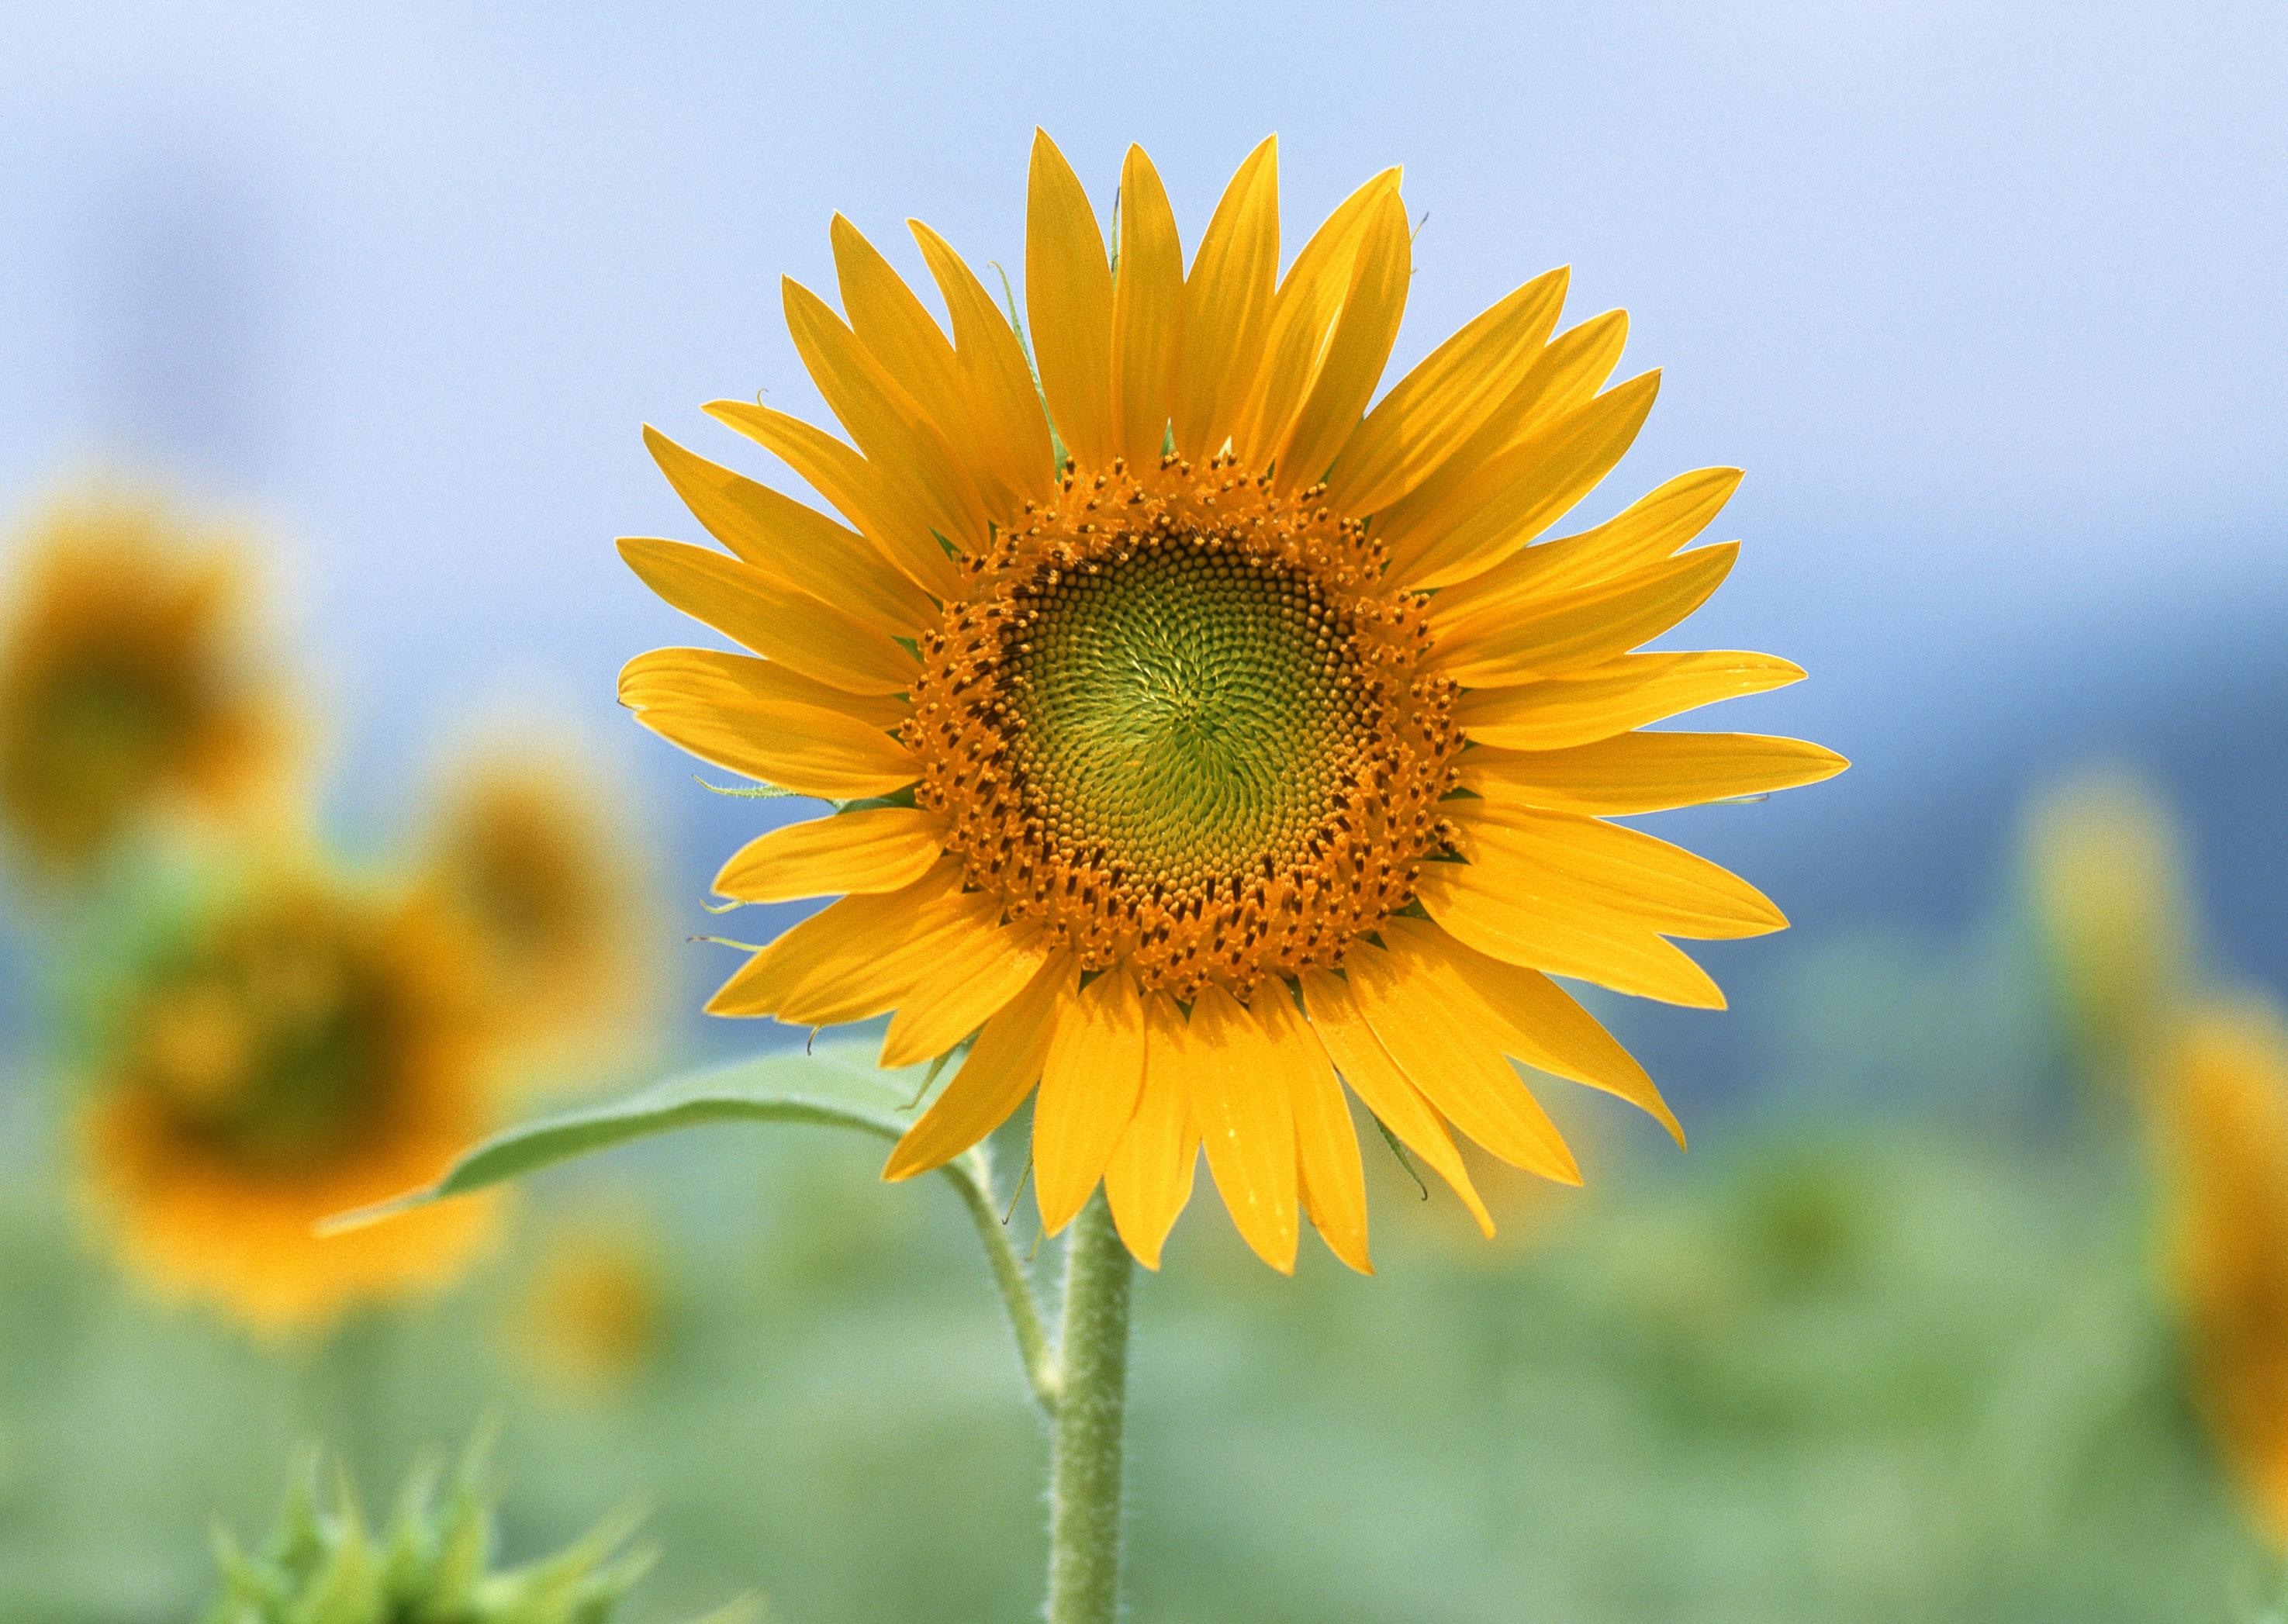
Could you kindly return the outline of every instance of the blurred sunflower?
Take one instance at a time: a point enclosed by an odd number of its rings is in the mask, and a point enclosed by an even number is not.
[[[271,787],[290,734],[283,699],[259,669],[247,635],[244,562],[229,540],[155,500],[94,492],[58,502],[33,524],[8,572],[12,588],[0,640],[0,814],[27,861],[54,876],[79,875],[139,818],[171,805],[242,813]]]
[[[437,912],[360,895],[337,878],[305,866],[221,885],[157,939],[112,1006],[112,1026],[82,1124],[91,1195],[126,1260],[169,1295],[209,1299],[267,1335],[322,1328],[353,1303],[444,1284],[462,1269],[490,1230],[492,1206],[457,1203],[412,1215],[403,1223],[322,1240],[312,1233],[316,1221],[429,1180],[488,1126],[490,1047],[465,993],[479,961]]]
[[[507,1351],[525,1370],[550,1388],[590,1400],[612,1396],[637,1379],[660,1352],[668,1310],[668,1290],[659,1248],[640,1223],[624,1213],[614,1219],[552,1232],[511,1309],[512,1318],[504,1328]]]
[[[2025,864],[2035,920],[2057,989],[2070,1041],[2085,1065],[2116,1075],[2133,1074],[2152,1064],[2154,1047],[2166,1036],[2193,982],[2193,945],[2197,933],[2181,837],[2167,804],[2147,782],[2118,768],[2085,772],[2059,786],[2035,804],[2026,822]]]
[[[2158,1101],[2175,1206],[2174,1266],[2201,1405],[2220,1453],[2242,1485],[2256,1522],[2276,1549],[2288,1554],[2288,1025],[2268,1002],[2206,1005],[2186,1020],[2170,1054]]]
[[[479,958],[471,991],[515,1048],[535,1065],[592,1072],[638,1042],[655,979],[640,945],[647,939],[648,887],[627,852],[632,816],[616,786],[599,765],[569,742],[535,743],[536,729],[525,726],[518,744],[496,743],[473,749],[452,771],[422,867],[425,892],[455,918]]]
[[[1197,1149],[1254,1250],[1290,1270],[1303,1214],[1347,1264],[1369,1268],[1362,1161],[1339,1078],[1490,1224],[1449,1135],[1450,1124],[1515,1166],[1577,1183],[1574,1157],[1505,1057],[1628,1097],[1677,1129],[1647,1074],[1548,974],[1696,1006],[1721,1005],[1714,983],[1667,939],[1752,936],[1784,925],[1773,904],[1721,868],[1604,817],[1766,792],[1827,777],[1845,764],[1818,746],[1754,735],[1632,732],[1644,723],[1803,675],[1758,654],[1631,654],[1698,607],[1728,573],[1736,544],[1683,551],[1729,496],[1736,470],[1684,474],[1593,530],[1529,547],[1622,456],[1654,399],[1655,373],[1606,389],[1625,329],[1617,312],[1553,337],[1567,279],[1561,270],[1528,283],[1463,329],[1367,410],[1395,338],[1410,274],[1410,233],[1394,170],[1353,194],[1280,275],[1275,143],[1259,146],[1226,191],[1187,273],[1161,181],[1132,147],[1122,174],[1116,277],[1080,182],[1045,136],[1033,147],[1025,279],[1037,368],[974,274],[935,233],[913,227],[951,318],[950,341],[878,253],[842,218],[831,228],[845,317],[790,281],[783,301],[797,349],[857,449],[769,407],[727,400],[709,408],[822,491],[854,529],[649,434],[653,453],[695,514],[735,555],[656,539],[623,541],[623,557],[659,595],[755,653],[663,649],[624,668],[620,695],[647,725],[708,761],[843,808],[756,840],[723,868],[717,891],[751,902],[848,893],[754,955],[708,1008],[818,1026],[894,1011],[881,1060],[900,1066],[971,1043],[959,1071],[891,1156],[890,1178],[933,1168],[996,1128],[1034,1090],[1034,1169],[1044,1222],[1061,1228],[1101,1180],[1122,1236],[1148,1265],[1189,1194]]]

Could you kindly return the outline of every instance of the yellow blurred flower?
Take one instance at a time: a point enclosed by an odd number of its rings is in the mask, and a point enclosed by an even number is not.
[[[263,804],[291,735],[282,695],[261,669],[249,638],[243,558],[234,537],[203,525],[157,499],[95,492],[57,502],[32,524],[8,566],[11,600],[0,634],[0,818],[26,860],[54,876],[83,873],[107,846],[144,816],[179,807],[239,814]]]
[[[609,1224],[594,1218],[576,1227],[554,1230],[514,1303],[505,1335],[509,1351],[520,1365],[550,1387],[588,1399],[611,1396],[639,1376],[658,1353],[667,1311],[666,1285],[657,1246],[638,1224],[624,1217]]]
[[[2118,769],[2084,773],[2038,801],[2027,817],[2025,868],[2036,922],[2065,1014],[2070,1041],[2085,1063],[2104,1073],[2125,1075],[2148,1065],[2190,986],[2195,927],[2181,837],[2173,816],[2159,795],[2140,778]]]
[[[2219,1447],[2244,1488],[2255,1519],[2275,1546],[2288,1553],[2288,1025],[2270,1001],[2205,1005],[2187,1021],[2170,1048],[2157,1100],[2175,1211],[2173,1256],[2200,1403]]]
[[[472,749],[452,770],[422,864],[425,889],[458,923],[477,957],[470,990],[528,1065],[591,1073],[640,1047],[655,1002],[657,968],[647,950],[655,923],[647,876],[632,859],[634,815],[622,788],[591,756],[568,741],[544,741],[544,728],[527,727],[519,743],[496,742]]]
[[[765,405],[722,400],[711,412],[787,463],[840,511],[839,521],[650,434],[662,470],[725,551],[640,537],[622,556],[660,596],[763,658],[682,647],[641,655],[622,671],[621,695],[644,725],[709,761],[806,796],[863,804],[766,835],[730,860],[715,889],[742,901],[843,897],[775,939],[716,994],[711,1010],[815,1026],[893,1013],[882,1062],[902,1066],[976,1042],[886,1169],[910,1177],[965,1152],[1033,1095],[1034,1184],[1047,1226],[1061,1229],[1101,1184],[1122,1237],[1150,1265],[1190,1194],[1200,1150],[1241,1233],[1274,1268],[1291,1269],[1306,1218],[1347,1264],[1369,1268],[1362,1167],[1344,1085],[1486,1218],[1450,1129],[1546,1178],[1577,1183],[1576,1160],[1509,1060],[1619,1094],[1679,1130],[1649,1078],[1551,974],[1696,1007],[1720,1006],[1717,986],[1671,939],[1752,937],[1786,923],[1767,898],[1713,864],[1609,819],[1812,783],[1846,764],[1817,745],[1749,734],[1640,730],[1647,724],[1802,677],[1788,661],[1751,653],[1631,653],[1693,614],[1728,574],[1737,544],[1691,548],[1739,480],[1729,468],[1680,475],[1601,526],[1531,546],[1613,468],[1653,404],[1655,372],[1609,387],[1626,329],[1617,312],[1557,333],[1565,273],[1532,280],[1466,326],[1373,404],[1410,287],[1410,233],[1394,169],[1369,180],[1301,248],[1281,279],[1275,144],[1266,140],[1239,168],[1186,271],[1172,211],[1149,159],[1132,147],[1120,181],[1116,273],[1082,183],[1044,135],[1032,150],[1025,273],[1033,359],[969,266],[933,232],[914,228],[951,317],[951,336],[846,219],[831,227],[843,312],[790,281],[783,291],[794,345],[855,447]]]
[[[489,1125],[491,1048],[465,992],[478,963],[463,937],[434,912],[359,894],[338,879],[303,865],[262,873],[211,899],[140,965],[113,1008],[113,1026],[82,1123],[91,1197],[125,1259],[169,1295],[209,1300],[266,1333],[320,1329],[354,1303],[442,1285],[458,1273],[489,1232],[494,1207],[485,1200],[441,1204],[389,1224],[322,1240],[312,1233],[316,1220],[399,1193],[433,1177]]]

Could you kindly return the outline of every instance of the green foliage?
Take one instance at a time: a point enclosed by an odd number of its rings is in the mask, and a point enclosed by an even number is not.
[[[2154,1270],[2149,1203],[2132,1151],[2059,1112],[2026,961],[1991,932],[1955,943],[1897,934],[1827,943],[1739,1001],[1768,1063],[1760,1097],[1727,1105],[1677,1078],[1692,1154],[1601,1095],[1547,1091],[1591,1177],[1577,1192],[1479,1171],[1503,1232],[1488,1244],[1448,1192],[1368,1143],[1378,1276],[1360,1279],[1310,1245],[1293,1279],[1271,1279],[1237,1239],[1204,1178],[1157,1274],[1138,1275],[1127,1503],[1131,1611],[1149,1624],[1903,1624],[1962,1619],[2070,1624],[2252,1624],[2281,1582],[2197,1428]],[[278,1463],[297,1435],[333,1438],[368,1482],[394,1482],[419,1439],[462,1436],[481,1413],[504,1414],[503,1546],[515,1555],[559,1549],[620,1500],[650,1496],[666,1559],[619,1607],[613,1624],[669,1624],[767,1581],[773,1618],[809,1624],[1030,1617],[1038,1602],[1046,1442],[959,1201],[878,1182],[878,1152],[922,1079],[867,1077],[868,1054],[821,1042],[816,1058],[792,1054],[652,1090],[694,1105],[746,1075],[757,1121],[801,1097],[872,1137],[665,1132],[530,1181],[525,1222],[460,1290],[303,1353],[251,1345],[224,1324],[155,1303],[76,1244],[55,1156],[0,1132],[0,1619],[10,1624],[183,1624],[212,1584],[199,1536],[213,1514],[258,1528],[275,1508]],[[548,1325],[528,1290],[556,1240],[601,1216],[656,1242],[659,1328],[641,1365],[608,1392],[552,1386],[519,1351]],[[1037,1230],[1023,1205],[1010,1229],[1021,1264]],[[1021,1119],[1002,1138],[1010,1167],[1023,1159]],[[554,1120],[628,1116],[626,1102]]]
[[[462,1157],[433,1185],[335,1221],[335,1230],[376,1222],[412,1208],[507,1182],[558,1164],[676,1129],[721,1122],[803,1123],[854,1129],[895,1141],[903,1132],[937,1068],[918,1081],[907,1073],[881,1073],[868,1062],[862,1047],[842,1044],[816,1054],[783,1054],[667,1081],[614,1101],[565,1112],[495,1135]],[[986,1164],[981,1151],[957,1160],[947,1168],[950,1176],[987,1191]]]
[[[369,1530],[345,1474],[336,1473],[331,1496],[322,1492],[315,1454],[305,1457],[293,1477],[276,1531],[259,1553],[243,1553],[225,1532],[216,1536],[223,1584],[203,1624],[607,1624],[622,1596],[653,1564],[656,1553],[647,1546],[624,1549],[634,1519],[625,1513],[610,1518],[552,1557],[517,1568],[496,1572],[497,1543],[487,1483],[488,1439],[471,1446],[441,1499],[435,1465],[415,1470],[385,1530]]]

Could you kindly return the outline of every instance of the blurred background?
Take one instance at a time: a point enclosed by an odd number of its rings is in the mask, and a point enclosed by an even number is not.
[[[1504,1186],[1498,1243],[1376,1151],[1378,1279],[1311,1257],[1292,1284],[1253,1266],[1204,1198],[1141,1293],[1132,1470],[1134,1616],[1148,1620],[2254,1619],[2288,1536],[2218,1388],[2222,1360],[2171,1237],[2200,1231],[2164,1092],[2212,988],[2287,990],[2288,463],[2280,456],[2288,19],[2278,8],[1909,5],[1017,8],[77,6],[14,12],[0,80],[0,499],[12,602],[57,529],[226,544],[251,646],[239,739],[292,738],[288,847],[181,863],[147,836],[76,867],[16,852],[0,973],[0,1613],[134,1621],[192,1616],[212,1585],[206,1524],[266,1527],[298,1438],[339,1449],[377,1501],[416,1454],[498,1414],[508,1549],[536,1553],[639,1496],[667,1554],[624,1616],[680,1619],[748,1588],[785,1620],[1029,1616],[1038,1583],[1042,1438],[951,1192],[875,1185],[875,1148],[798,1130],[695,1136],[545,1178],[456,1234],[373,1261],[374,1301],[248,1294],[116,1237],[130,1152],[93,1149],[74,1090],[181,976],[261,960],[205,926],[295,879],[339,963],[435,1023],[438,1073],[510,1076],[508,1113],[800,1038],[694,1012],[727,960],[700,903],[724,855],[805,805],[716,797],[613,704],[618,663],[691,632],[616,561],[614,535],[698,533],[641,447],[641,422],[777,484],[791,478],[699,409],[742,395],[824,421],[777,313],[780,274],[829,290],[836,209],[920,281],[904,218],[926,218],[975,263],[1021,264],[1026,146],[1045,126],[1108,210],[1125,144],[1151,151],[1191,242],[1238,159],[1275,130],[1291,244],[1367,173],[1397,162],[1421,230],[1397,372],[1529,274],[1570,263],[1569,321],[1625,305],[1633,368],[1665,368],[1660,406],[1586,521],[1688,466],[1747,468],[1721,528],[1747,544],[1729,586],[1668,643],[1784,654],[1812,678],[1696,724],[1813,737],[1856,764],[1831,785],[1652,821],[1767,890],[1796,929],[1704,954],[1734,1004],[1722,1015],[1601,1001],[1695,1136],[1689,1158],[1604,1099],[1551,1101],[1583,1147],[1585,1192]],[[2288,1222],[2248,1194],[2222,1228],[2253,1237],[2239,1338],[2288,1373]],[[552,1018],[559,1044],[408,978],[416,959]],[[492,885],[585,949],[566,966],[516,959]],[[502,855],[545,847],[587,890],[528,895]],[[733,935],[766,939],[793,907],[740,915]]]

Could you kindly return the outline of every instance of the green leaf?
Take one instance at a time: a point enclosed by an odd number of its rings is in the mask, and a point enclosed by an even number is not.
[[[570,1110],[496,1135],[465,1153],[434,1184],[377,1205],[327,1219],[319,1227],[322,1234],[356,1228],[434,1201],[486,1188],[555,1165],[657,1134],[718,1122],[794,1122],[855,1129],[896,1140],[914,1119],[916,1088],[909,1073],[883,1073],[866,1060],[864,1049],[845,1045],[814,1053],[786,1053],[665,1081],[620,1099]],[[976,1180],[986,1174],[981,1157],[955,1175]]]

